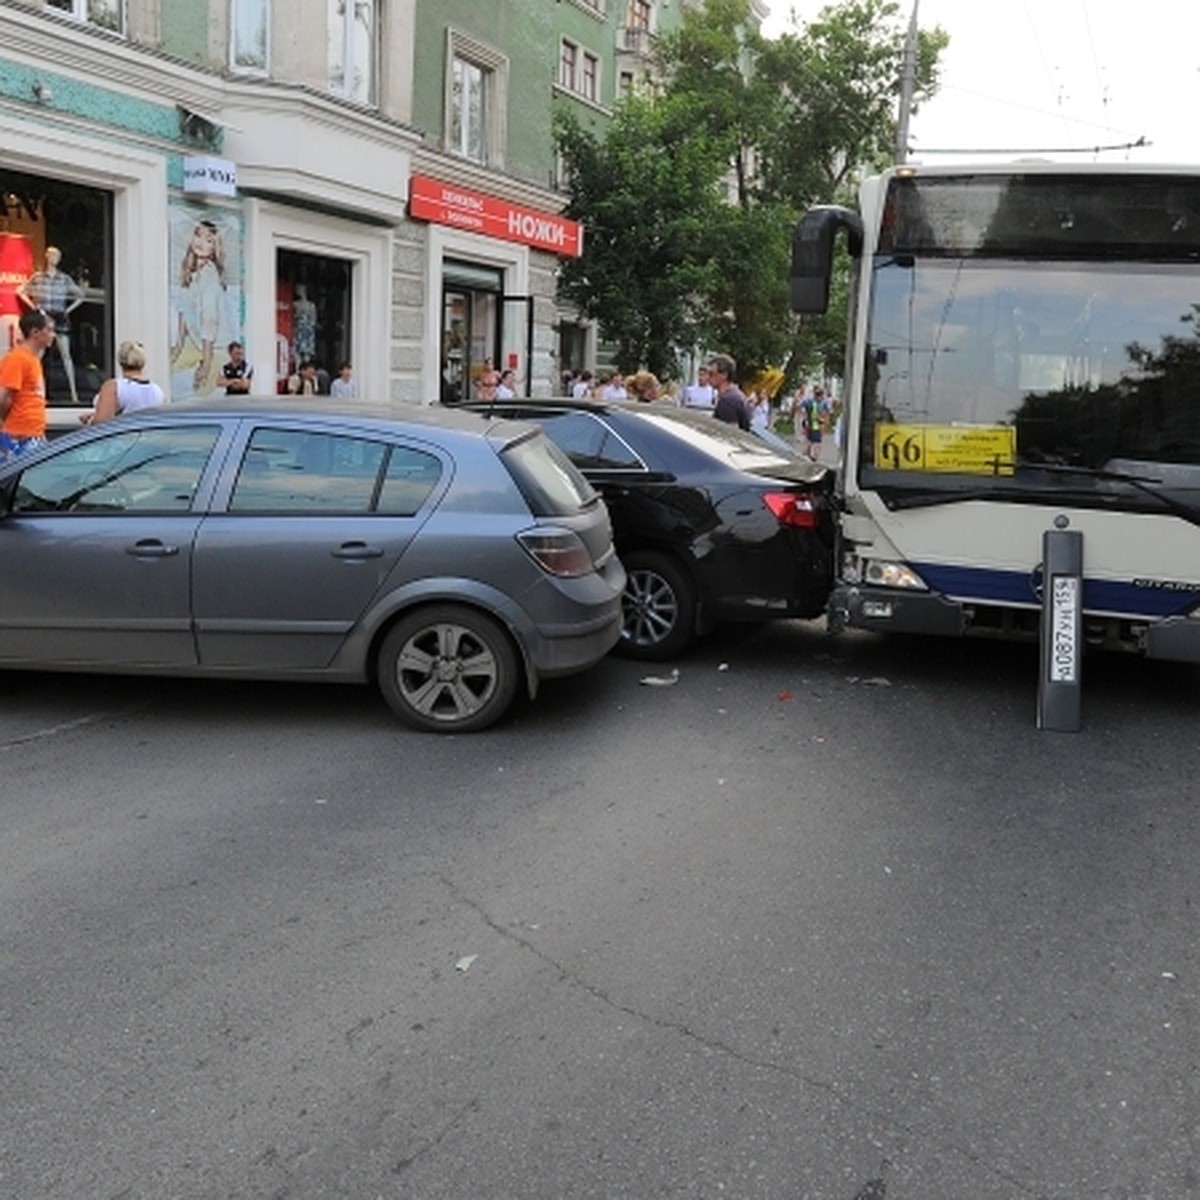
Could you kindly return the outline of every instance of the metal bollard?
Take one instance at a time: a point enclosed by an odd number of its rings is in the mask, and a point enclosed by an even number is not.
[[[1043,534],[1043,587],[1040,629],[1040,671],[1037,714],[1037,728],[1051,731],[1074,732],[1081,730],[1081,673],[1083,649],[1083,534],[1058,527]]]

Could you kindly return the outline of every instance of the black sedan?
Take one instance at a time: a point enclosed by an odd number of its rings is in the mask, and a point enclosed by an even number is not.
[[[697,637],[721,622],[815,617],[824,610],[831,587],[834,540],[831,471],[704,414],[687,412],[664,403],[614,403],[566,400],[506,399],[467,407],[538,422],[604,496],[612,518],[617,550],[628,572],[620,653],[645,660],[673,659]]]

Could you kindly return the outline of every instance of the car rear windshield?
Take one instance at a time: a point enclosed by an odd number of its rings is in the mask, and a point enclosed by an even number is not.
[[[715,457],[740,470],[767,472],[789,465],[789,458],[772,446],[736,426],[710,418],[677,417],[673,412],[648,410],[638,410],[638,417],[656,425],[711,457]]]
[[[598,502],[598,495],[587,480],[560,449],[540,432],[506,446],[502,453],[502,459],[534,515],[540,517],[562,517],[574,515]]]

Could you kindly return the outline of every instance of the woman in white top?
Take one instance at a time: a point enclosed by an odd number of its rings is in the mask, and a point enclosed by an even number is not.
[[[749,399],[751,414],[751,427],[767,429],[770,427],[770,399],[766,392],[760,389],[753,392]]]
[[[122,377],[109,379],[101,386],[88,424],[101,423],[122,414],[163,404],[165,397],[161,388],[144,375],[146,356],[141,343],[123,341],[118,350],[118,361]]]

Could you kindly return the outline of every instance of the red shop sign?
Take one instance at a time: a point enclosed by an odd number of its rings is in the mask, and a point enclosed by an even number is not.
[[[558,215],[513,204],[505,200],[422,175],[415,175],[410,178],[409,213],[413,218],[469,230],[500,239],[529,245],[567,257],[577,257],[581,254],[583,229],[581,224]]]

